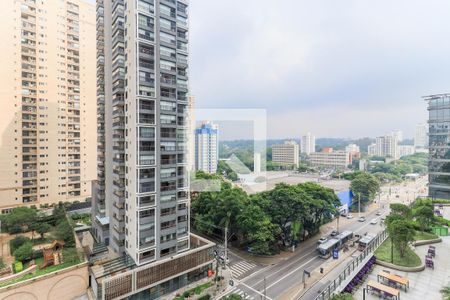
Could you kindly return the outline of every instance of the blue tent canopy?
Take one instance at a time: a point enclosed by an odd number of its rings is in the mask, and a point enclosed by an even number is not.
[[[348,208],[350,208],[352,203],[353,195],[352,191],[350,190],[344,190],[346,191],[339,192],[337,195],[342,205],[347,205]]]

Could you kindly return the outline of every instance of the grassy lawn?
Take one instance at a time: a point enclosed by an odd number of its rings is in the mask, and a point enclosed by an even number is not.
[[[401,258],[398,252],[394,246],[393,257],[393,261],[395,265],[409,267],[415,267],[420,265],[421,261],[419,257],[408,247],[406,251],[405,257]],[[390,263],[391,261],[391,242],[389,238],[375,251],[375,255],[377,259]]]
[[[81,263],[80,259],[76,259],[69,261],[63,263],[55,266],[55,265],[50,266],[43,269],[39,269],[39,265],[43,264],[43,258],[37,258],[36,257],[35,262],[37,266],[35,273],[29,274],[27,274],[18,278],[8,281],[0,283],[0,288],[19,282],[36,277],[40,276],[60,270],[64,269],[69,267]],[[28,266],[25,267],[28,268]]]
[[[428,240],[437,239],[438,237],[438,236],[432,233],[417,231],[415,232],[414,238],[416,241],[421,240]]]

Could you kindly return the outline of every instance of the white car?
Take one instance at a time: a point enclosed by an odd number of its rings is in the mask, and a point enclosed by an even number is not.
[[[354,216],[350,214],[348,214],[347,217],[347,219],[352,219]]]
[[[322,244],[328,241],[327,237],[322,237],[318,240],[318,244]]]
[[[361,217],[357,220],[360,222],[365,222],[366,220],[366,218],[362,216],[363,217]]]
[[[370,224],[374,225],[378,223],[378,219],[376,217],[374,220],[373,218],[370,222]]]
[[[381,211],[377,211],[376,214],[377,216],[381,216],[382,214],[382,212]]]

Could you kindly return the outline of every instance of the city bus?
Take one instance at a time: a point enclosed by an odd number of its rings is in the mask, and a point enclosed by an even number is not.
[[[346,243],[353,238],[353,232],[351,231],[345,231],[335,236],[337,237],[333,238],[322,244],[317,247],[317,251],[319,252],[319,257],[326,259],[330,257],[332,254],[334,249],[341,249],[344,245]]]
[[[319,257],[322,258],[326,259],[330,257],[331,256],[333,251],[335,248],[339,248],[340,244],[340,240],[336,238],[333,238],[322,244],[317,247],[317,251],[319,252]]]
[[[368,235],[363,236],[358,242],[359,243],[358,250],[362,251],[374,240],[376,236],[368,234]]]

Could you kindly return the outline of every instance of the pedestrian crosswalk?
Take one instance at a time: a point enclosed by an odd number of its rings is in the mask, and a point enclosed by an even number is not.
[[[238,278],[254,269],[257,265],[253,263],[245,261],[241,261],[239,262],[231,265],[230,268],[232,273],[232,277],[237,278]]]
[[[243,299],[253,300],[254,298],[250,296],[245,292],[236,287],[235,287],[227,294],[238,294]]]

